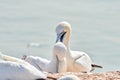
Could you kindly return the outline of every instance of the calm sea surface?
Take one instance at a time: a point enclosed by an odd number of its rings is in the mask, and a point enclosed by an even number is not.
[[[97,69],[96,71],[100,72],[116,70],[120,70],[120,0],[70,0],[59,0],[61,1],[53,0],[0,0],[0,51],[4,53],[5,54],[21,58],[23,54],[38,56],[50,59],[52,54],[52,49],[56,39],[55,28],[58,22],[63,21],[67,21],[71,24],[72,28],[71,45],[71,49],[74,50],[79,50],[84,51],[90,55],[95,63],[102,65],[105,68],[101,69]],[[28,47],[26,46],[30,43],[39,43],[39,47]]]

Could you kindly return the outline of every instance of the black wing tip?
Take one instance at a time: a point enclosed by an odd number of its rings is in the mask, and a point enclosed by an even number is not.
[[[94,64],[91,64],[92,67],[100,68],[104,68],[102,66]]]

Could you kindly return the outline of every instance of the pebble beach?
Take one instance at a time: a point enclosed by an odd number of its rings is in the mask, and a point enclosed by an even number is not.
[[[47,75],[52,77],[55,79],[46,79],[49,80],[56,80],[61,77],[67,75],[74,75],[78,77],[79,79],[80,80],[120,80],[120,71],[112,71],[108,72],[96,73],[75,73],[71,72],[63,73],[49,74]]]

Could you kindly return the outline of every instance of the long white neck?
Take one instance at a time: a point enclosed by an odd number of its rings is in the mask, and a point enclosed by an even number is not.
[[[66,58],[65,60],[65,58],[61,61],[59,61],[58,70],[59,73],[64,72],[68,71],[67,70]]]
[[[52,58],[49,65],[50,65],[50,69],[49,67],[50,70],[48,70],[52,73],[57,73],[58,71],[58,66],[59,62],[58,64],[58,59],[56,55],[54,54],[53,53]]]
[[[67,52],[69,53],[70,51],[70,32],[67,32],[63,40],[64,45],[67,47]],[[69,55],[71,54],[67,54]]]

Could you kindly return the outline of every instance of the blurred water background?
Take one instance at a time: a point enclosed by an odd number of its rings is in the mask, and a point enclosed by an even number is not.
[[[56,36],[55,32],[55,28],[58,22],[64,21],[68,21],[71,25],[72,26],[71,47],[72,50],[79,50],[84,51],[90,55],[95,63],[102,65],[105,68],[101,69],[97,69],[96,72],[100,72],[116,70],[120,70],[120,0],[70,0],[59,0],[61,1],[53,0],[0,0],[0,50],[2,53],[20,58],[25,54],[43,57],[49,59],[51,59],[52,51],[53,46],[55,42]],[[28,47],[26,46],[30,43],[39,43],[39,47]]]

